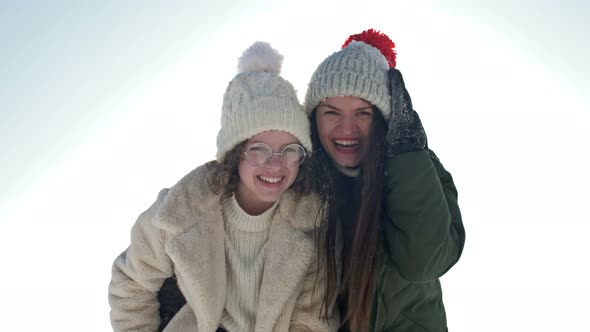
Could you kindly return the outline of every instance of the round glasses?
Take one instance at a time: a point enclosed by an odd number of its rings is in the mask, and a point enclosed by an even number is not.
[[[291,168],[299,165],[304,161],[306,154],[305,149],[300,144],[290,144],[284,147],[281,152],[273,152],[270,146],[264,143],[255,143],[247,148],[247,149],[244,153],[244,159],[249,162],[253,166],[258,167],[269,163],[274,155],[279,155],[282,164],[287,167]]]

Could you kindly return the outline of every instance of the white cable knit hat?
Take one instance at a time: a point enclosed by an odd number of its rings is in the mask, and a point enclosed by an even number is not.
[[[390,96],[388,74],[390,67],[395,67],[395,52],[392,48],[396,45],[385,35],[373,29],[369,29],[359,34],[350,36],[344,44],[342,49],[332,54],[321,63],[313,74],[309,84],[305,99],[305,109],[308,115],[313,111],[322,100],[330,97],[349,96],[361,98],[378,107],[387,121],[391,116]]]
[[[288,81],[279,76],[283,58],[269,43],[258,41],[245,50],[239,60],[238,67],[238,73],[229,84],[224,95],[222,110],[221,127],[217,137],[217,161],[222,162],[227,152],[243,141],[265,131],[274,130],[286,131],[296,137],[309,154],[312,150],[309,120],[297,98],[294,88]]]

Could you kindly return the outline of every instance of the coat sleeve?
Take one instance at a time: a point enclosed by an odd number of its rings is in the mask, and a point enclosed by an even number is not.
[[[114,262],[112,270],[112,277],[109,287],[109,303],[111,308],[110,317],[114,331],[157,331],[160,323],[159,308],[159,303],[157,299],[157,292],[165,279],[173,274],[172,265],[164,250],[164,242],[161,230],[153,225],[153,219],[157,208],[165,195],[166,191],[162,191],[154,204],[140,216],[131,231],[131,242],[129,246]]]
[[[434,153],[429,150],[405,153],[386,159],[386,194],[384,230],[385,244],[389,260],[397,267],[403,277],[411,282],[420,282],[429,281],[440,277],[458,261],[464,245],[465,235],[460,212],[457,202],[457,192],[451,174],[446,171]]]
[[[337,331],[340,323],[340,316],[336,305],[332,305],[329,309],[327,315],[322,311],[323,301],[326,292],[325,281],[325,274],[322,269],[318,276],[318,265],[316,259],[310,265],[302,285],[302,290],[296,300],[289,329],[290,332],[302,332]]]

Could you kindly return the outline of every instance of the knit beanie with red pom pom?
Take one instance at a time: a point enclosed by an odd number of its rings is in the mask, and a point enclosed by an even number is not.
[[[310,114],[322,100],[330,97],[349,96],[361,98],[374,105],[379,109],[387,121],[391,116],[390,93],[389,89],[388,70],[395,67],[395,44],[386,35],[372,29],[370,29],[358,34],[350,36],[341,49],[328,57],[321,63],[313,74],[307,90],[304,104],[306,112]]]

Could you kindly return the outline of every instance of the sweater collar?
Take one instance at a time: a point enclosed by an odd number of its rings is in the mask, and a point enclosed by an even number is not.
[[[243,231],[250,232],[261,232],[268,229],[279,201],[276,202],[265,212],[259,215],[251,215],[244,211],[237,201],[234,194],[229,198],[222,201],[225,218],[225,223]]]

